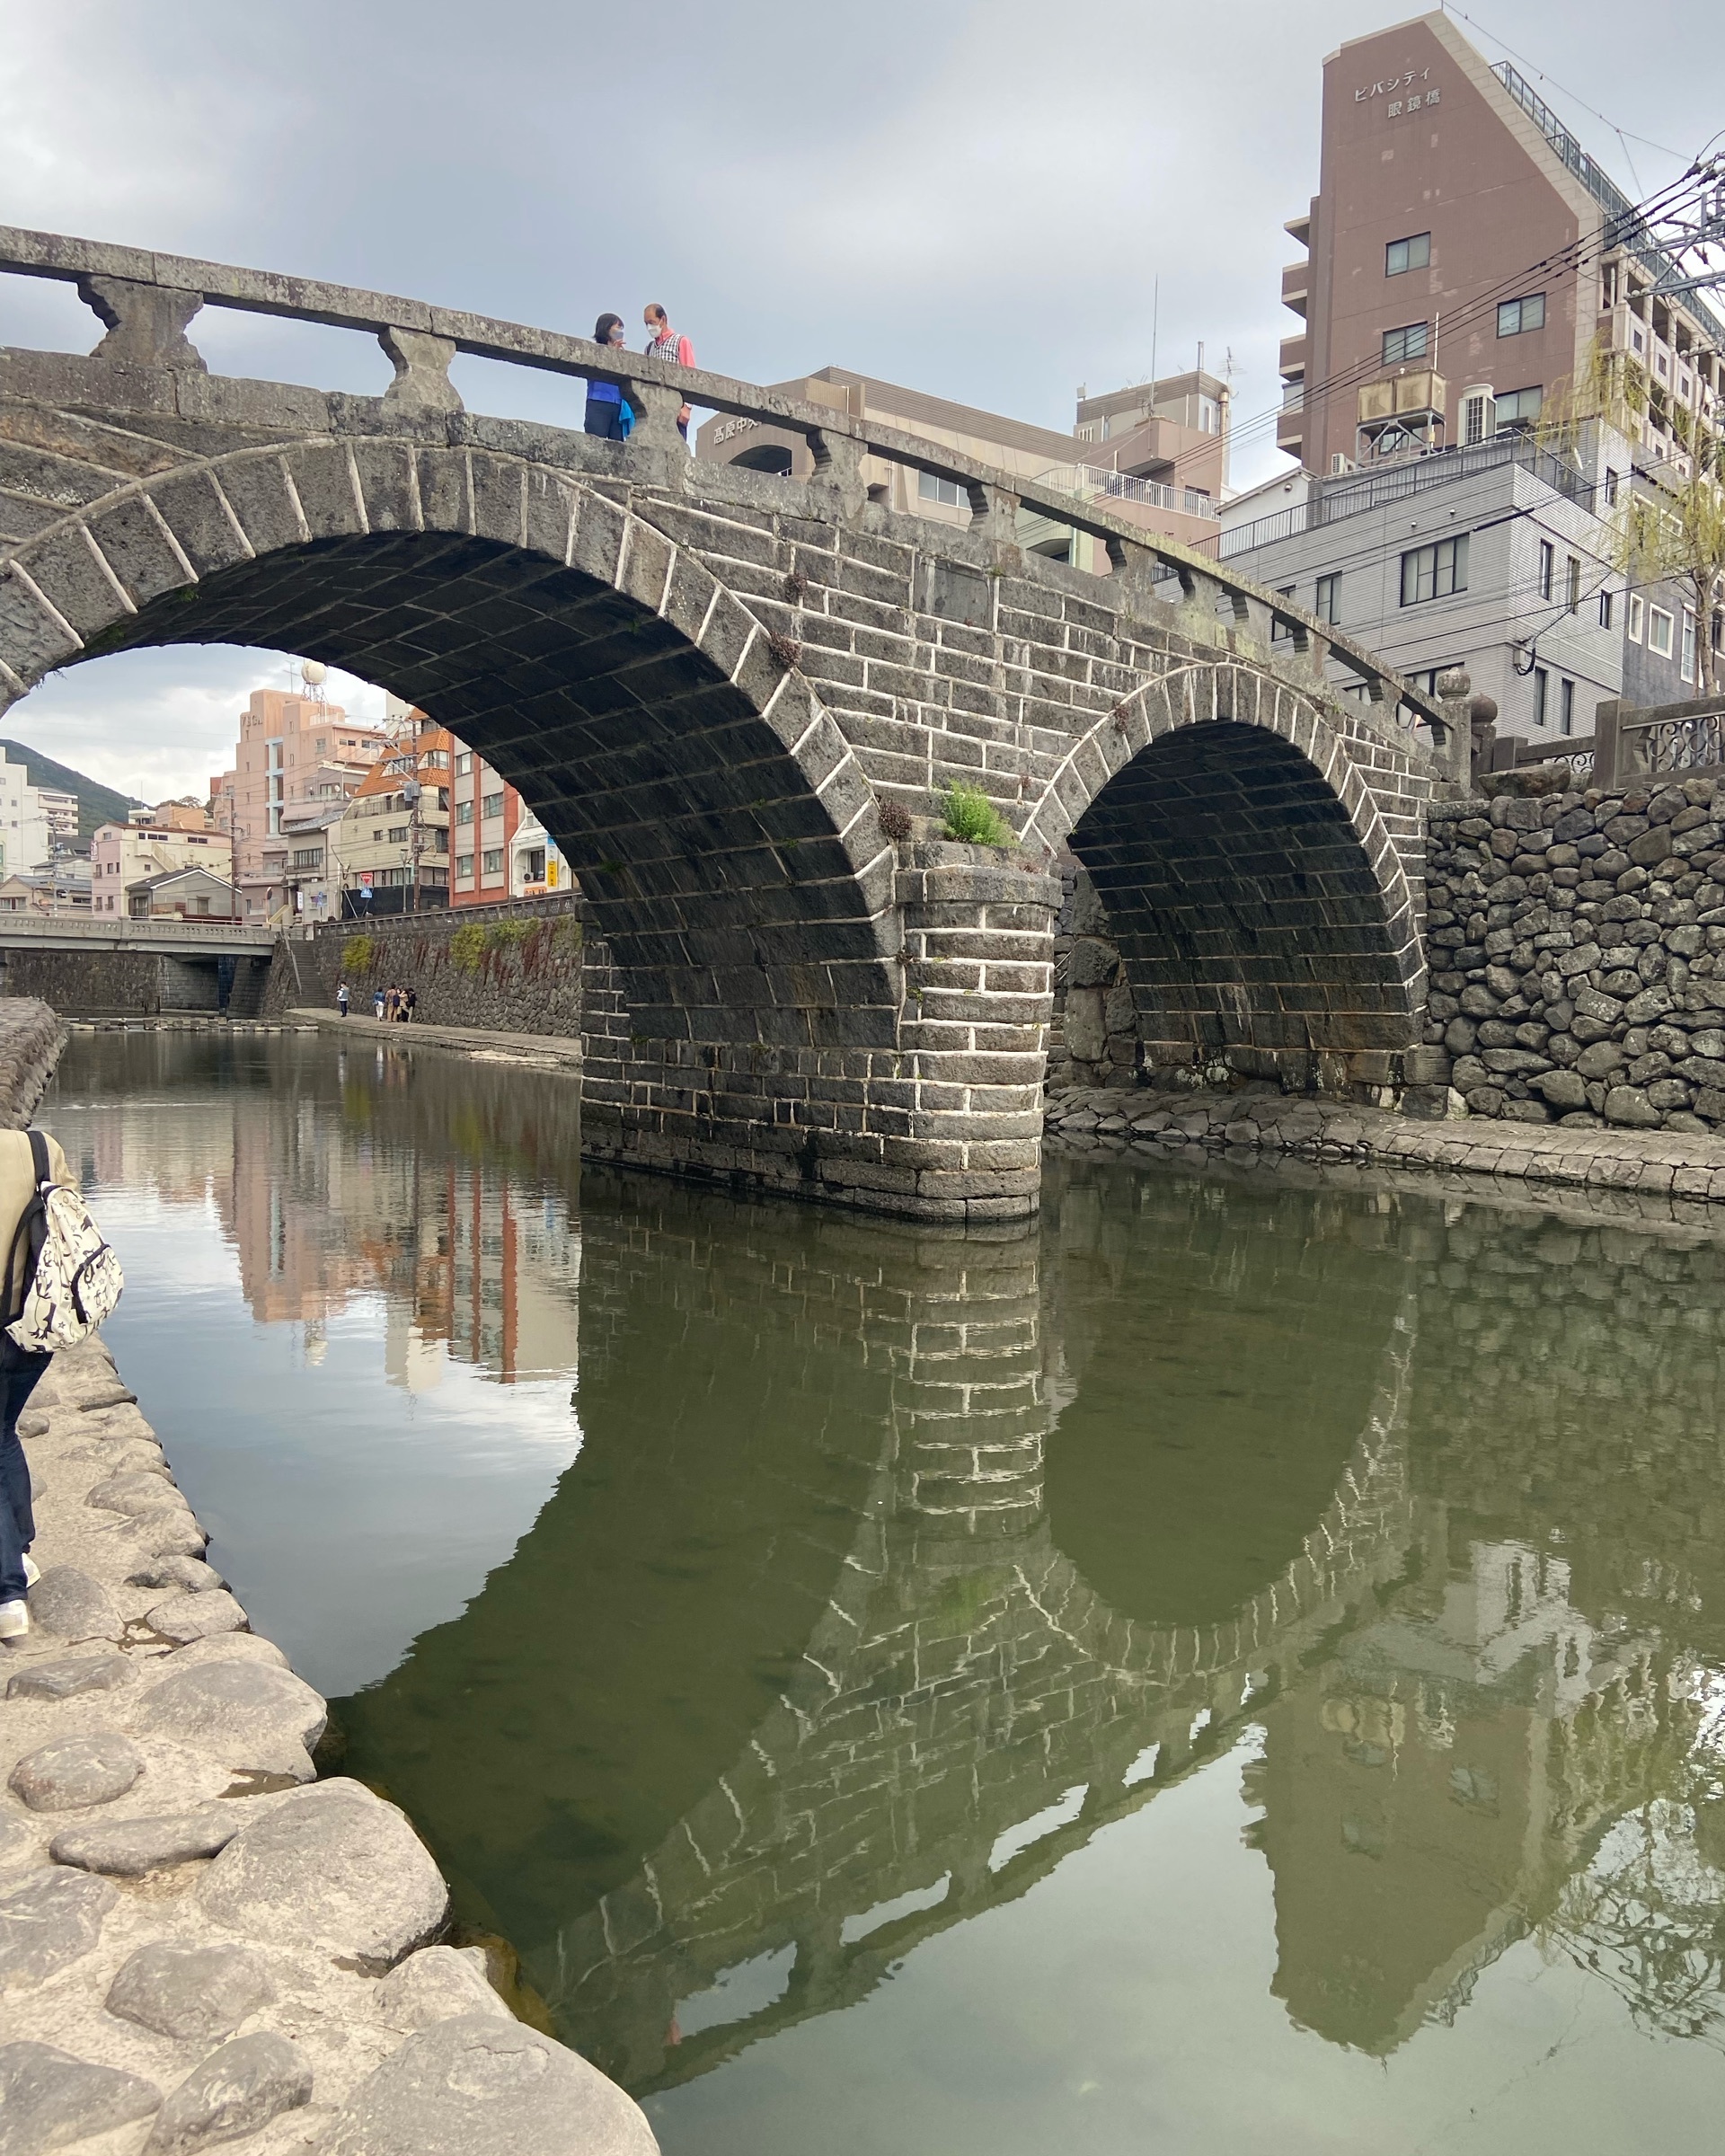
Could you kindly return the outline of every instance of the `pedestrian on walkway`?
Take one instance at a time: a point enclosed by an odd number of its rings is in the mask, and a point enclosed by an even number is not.
[[[618,441],[626,441],[632,425],[633,412],[618,383],[606,377],[595,377],[588,381],[585,417],[586,434]],[[625,340],[624,326],[621,316],[609,312],[597,317],[593,341],[608,350],[623,347]]]
[[[663,305],[652,302],[644,310],[643,322],[650,334],[644,350],[648,357],[688,368],[694,367],[695,360],[690,339],[673,331]],[[692,409],[686,402],[682,405],[677,420],[678,429],[686,442]]]
[[[417,1005],[417,993],[415,988],[410,985],[405,992],[402,1012],[403,1022],[411,1022],[415,1015]]]
[[[7,1334],[0,1331],[0,1639],[22,1638],[30,1630],[26,1594],[40,1574],[28,1553],[35,1534],[29,1470],[16,1428],[18,1418],[52,1356],[22,1351]],[[20,1232],[35,1191],[36,1177],[29,1134],[23,1130],[0,1131],[0,1250],[8,1253],[4,1285],[4,1321],[9,1324],[22,1314],[31,1273],[30,1238]],[[52,1181],[64,1188],[77,1188],[58,1142],[44,1134]]]
[[[386,1000],[385,988],[380,985],[374,990],[374,1017],[376,1021],[381,1022],[385,1020]]]
[[[340,1016],[344,1020],[348,1017],[349,1010],[349,990],[347,983],[343,980],[338,984],[336,994],[336,1003]]]

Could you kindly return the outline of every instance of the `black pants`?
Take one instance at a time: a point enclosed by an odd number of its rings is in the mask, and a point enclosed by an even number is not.
[[[588,399],[585,408],[585,432],[588,435],[620,441],[627,439],[623,428],[621,401]]]
[[[25,1588],[22,1557],[35,1537],[29,1468],[15,1428],[19,1417],[51,1359],[50,1356],[24,1353],[9,1339],[0,1335],[0,1390],[4,1395],[0,1409],[0,1603],[24,1599]]]

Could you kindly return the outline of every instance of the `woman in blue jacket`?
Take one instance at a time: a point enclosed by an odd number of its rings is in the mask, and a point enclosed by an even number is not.
[[[585,417],[585,433],[618,441],[627,440],[635,416],[618,384],[610,378],[594,378],[588,381]],[[621,347],[625,340],[622,317],[608,312],[598,316],[593,340],[603,348]]]

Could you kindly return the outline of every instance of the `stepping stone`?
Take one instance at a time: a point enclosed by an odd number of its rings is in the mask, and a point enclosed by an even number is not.
[[[264,1816],[243,1826],[213,1863],[198,1887],[198,1900],[208,1917],[230,1929],[277,1943],[314,1945],[331,1954],[387,1966],[431,1938],[445,1919],[448,1894],[437,1867],[402,1814],[355,1781],[337,1778],[294,1794]]]
[[[146,1553],[161,1556],[179,1554],[195,1558],[201,1556],[208,1542],[182,1498],[176,1502],[135,1516],[134,1524],[141,1549]]]
[[[39,1845],[37,1834],[28,1823],[19,1820],[0,1819],[0,1870],[8,1869],[35,1858]]]
[[[261,1635],[249,1632],[218,1633],[148,1658],[145,1666],[150,1674],[160,1675],[170,1670],[176,1672],[216,1661],[240,1660],[262,1663],[279,1668],[288,1668],[288,1657],[279,1647]]]
[[[458,2015],[488,2014],[507,2019],[512,2019],[508,2007],[468,1954],[438,1944],[411,1954],[377,1985],[376,2006],[379,2017],[389,2026],[408,2033]]]
[[[165,1638],[184,1643],[221,1632],[242,1630],[247,1623],[245,1613],[233,1595],[225,1589],[215,1589],[194,1595],[183,1594],[152,1606],[146,1613],[146,1622]]]
[[[481,2149],[494,2156],[657,2156],[658,2145],[643,2113],[624,2091],[584,2059],[529,2028],[487,2015],[461,2015],[420,2030],[355,2088],[320,2147],[320,2156],[470,2156]]]
[[[225,1583],[215,1568],[198,1558],[177,1553],[155,1557],[128,1576],[127,1585],[153,1589],[176,1587],[189,1593],[199,1593],[222,1586]]]
[[[11,1678],[6,1688],[6,1698],[58,1700],[93,1692],[111,1692],[131,1682],[135,1673],[132,1663],[123,1655],[111,1654],[91,1657],[66,1658],[33,1664]]]
[[[176,2040],[208,2043],[225,2037],[275,1995],[264,1962],[250,1949],[237,1945],[190,1946],[155,1940],[137,1949],[117,1972],[105,2001],[107,2010]]]
[[[120,1405],[136,1405],[137,1398],[136,1393],[114,1377],[105,1382],[98,1381],[84,1383],[66,1394],[80,1409],[86,1413]]]
[[[28,1594],[28,1604],[32,1627],[59,1638],[117,1639],[123,1629],[121,1619],[106,1589],[89,1574],[72,1565],[49,1567]]]
[[[165,1490],[172,1487],[164,1467],[159,1470],[132,1471],[111,1475],[91,1489],[84,1500],[87,1507],[135,1515],[153,1511],[161,1506]]]
[[[139,1697],[129,1725],[206,1747],[228,1766],[254,1768],[309,1781],[314,1772],[308,1754],[322,1735],[328,1718],[324,1699],[288,1669],[232,1657],[171,1672]]]
[[[22,2041],[0,2045],[0,2156],[31,2156],[122,2126],[155,2113],[161,2102],[161,2090],[141,2077],[111,2067],[87,2063],[50,2045]]]
[[[127,1737],[113,1731],[55,1739],[19,1759],[8,1780],[8,1788],[34,1811],[58,1811],[85,1807],[111,1800],[129,1789],[144,1770],[143,1757]]]
[[[118,1890],[110,1881],[67,1870],[51,1870],[0,1895],[0,1993],[37,1985],[95,1947],[104,1917],[118,1899]]]
[[[30,1407],[19,1415],[15,1427],[19,1438],[28,1441],[45,1436],[50,1428],[50,1418],[42,1409]]]
[[[92,1872],[120,1877],[140,1877],[155,1869],[216,1855],[235,1835],[243,1821],[236,1803],[220,1802],[186,1813],[111,1820],[62,1830],[49,1845],[53,1861]]]
[[[254,2133],[282,2112],[308,2103],[314,2080],[310,2061],[299,2047],[278,2032],[263,2031],[232,2040],[210,2054],[166,2098],[144,2148],[144,2156],[178,2156]]]

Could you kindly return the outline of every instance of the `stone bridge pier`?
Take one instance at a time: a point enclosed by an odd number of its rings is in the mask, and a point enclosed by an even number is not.
[[[314,656],[388,688],[479,747],[535,808],[574,869],[594,926],[584,1144],[605,1158],[909,1216],[981,1222],[1035,1209],[1059,861],[1075,850],[1114,919],[1144,1038],[1160,1056],[1344,1090],[1395,1085],[1402,1051],[1421,1038],[1423,807],[1466,745],[1453,713],[1329,625],[1110,509],[846,415],[568,337],[378,294],[0,227],[0,271],[72,282],[107,332],[88,355],[0,349],[0,711],[51,671],[128,648],[217,641]],[[395,372],[378,398],[211,376],[191,338],[205,305],[309,319],[375,338]],[[467,411],[448,368],[458,354],[621,384],[641,418],[627,445]],[[801,433],[813,454],[808,480],[691,462],[674,426],[685,399]],[[871,499],[866,477],[882,458],[939,478],[970,510],[962,525],[894,513]],[[1007,843],[974,848],[943,839],[940,800],[953,783],[986,796]],[[1048,520],[1097,542],[1098,576],[1026,546]]]

